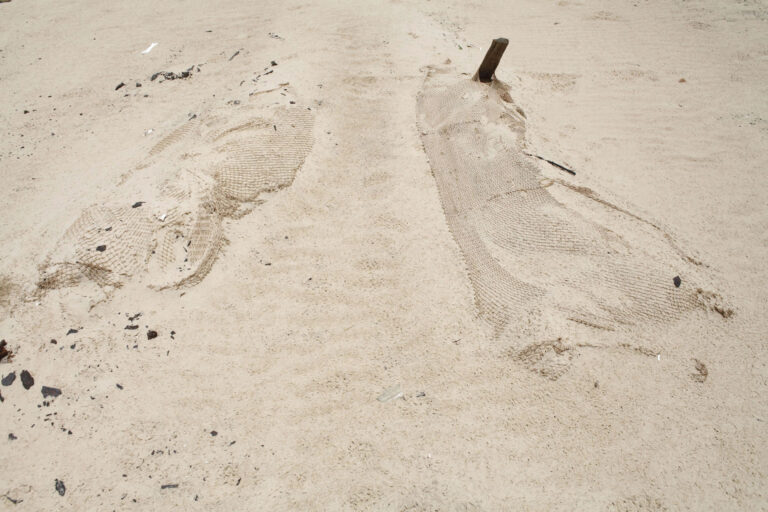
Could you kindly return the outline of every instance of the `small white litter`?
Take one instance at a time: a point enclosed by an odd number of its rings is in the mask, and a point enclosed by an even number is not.
[[[164,222],[165,218],[166,220],[167,214],[166,215],[165,213],[158,217],[158,219],[162,222]]]
[[[153,129],[149,129],[145,131],[144,135],[146,136],[152,134],[154,130]]]
[[[377,400],[381,402],[387,402],[394,399],[400,398],[404,395],[399,385],[394,386],[389,388],[385,390],[382,394],[377,397]]]
[[[145,54],[147,54],[151,52],[153,48],[157,46],[159,44],[155,42],[152,42],[150,46],[140,53]]]
[[[657,354],[657,360],[660,361],[660,354]]]

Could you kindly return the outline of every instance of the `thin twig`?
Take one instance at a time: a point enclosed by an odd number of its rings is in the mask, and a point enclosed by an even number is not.
[[[529,156],[537,158],[550,164],[554,166],[575,176],[577,172],[553,161],[537,155],[525,152],[527,153],[523,153]]]

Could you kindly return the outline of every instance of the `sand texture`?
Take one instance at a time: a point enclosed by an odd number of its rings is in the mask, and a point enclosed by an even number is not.
[[[5,195],[0,240],[0,510],[226,510],[562,511],[768,510],[768,11],[765,1],[616,2],[403,0],[284,2],[118,2],[0,1],[0,174]],[[491,84],[471,80],[493,37],[508,37],[509,45]]]

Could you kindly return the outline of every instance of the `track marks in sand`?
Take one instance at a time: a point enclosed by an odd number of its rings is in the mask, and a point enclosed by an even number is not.
[[[417,103],[422,141],[436,181],[447,223],[464,257],[479,313],[493,328],[497,336],[518,334],[520,325],[534,324],[543,333],[567,332],[569,323],[603,332],[622,331],[641,325],[645,328],[666,323],[696,309],[714,310],[726,318],[730,314],[719,296],[702,291],[698,283],[704,280],[706,267],[685,253],[666,229],[587,189],[561,180],[544,180],[534,162],[524,156],[525,120],[513,103],[505,85],[497,82],[490,86],[459,78],[447,70],[432,69]],[[551,343],[529,345],[518,352],[517,358],[538,373],[555,380],[566,370],[575,348],[559,340]],[[673,276],[685,276],[679,288],[673,284]]]
[[[125,175],[109,201],[84,210],[64,234],[41,266],[37,288],[38,292],[75,285],[85,280],[91,281],[102,287],[118,287],[133,277],[139,277],[150,286],[157,288],[177,287],[197,284],[210,271],[225,241],[223,221],[228,218],[240,218],[261,201],[261,195],[290,185],[313,145],[313,114],[308,108],[295,105],[283,105],[264,94],[248,105],[215,109],[191,118],[159,141],[135,170]]]

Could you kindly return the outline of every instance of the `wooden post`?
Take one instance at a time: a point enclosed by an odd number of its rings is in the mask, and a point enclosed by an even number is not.
[[[494,77],[494,73],[505,51],[508,44],[508,39],[504,38],[497,38],[492,41],[492,43],[485,56],[473,79],[482,82],[487,83],[492,81]]]

